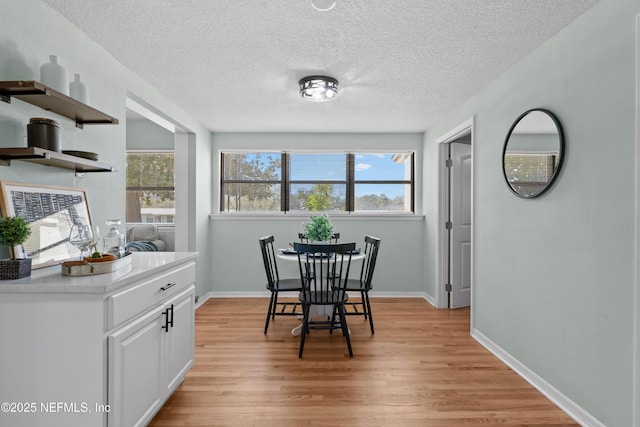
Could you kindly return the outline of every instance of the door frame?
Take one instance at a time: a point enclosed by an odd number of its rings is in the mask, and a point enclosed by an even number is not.
[[[475,145],[474,136],[475,116],[473,116],[435,140],[438,145],[438,204],[436,266],[436,292],[435,299],[437,308],[448,308],[448,294],[445,288],[447,278],[449,253],[448,234],[446,227],[446,222],[449,216],[449,170],[446,164],[449,153],[449,144],[467,134],[471,134],[471,150],[472,160],[475,156]],[[474,270],[474,225],[475,221],[473,200],[474,196],[474,166],[472,162],[471,195],[471,214],[472,218],[471,233],[472,238],[471,247],[471,310],[473,310],[473,299],[474,288],[473,284]],[[473,316],[471,316],[471,329],[473,329]]]
[[[633,426],[640,426],[640,312],[640,15],[636,15],[635,36],[635,89],[636,91],[635,102],[635,171],[634,175],[635,185],[635,226],[634,247],[635,251],[633,268],[634,272],[634,306],[633,313],[634,317],[633,350],[633,383],[632,398],[633,406],[632,408]]]

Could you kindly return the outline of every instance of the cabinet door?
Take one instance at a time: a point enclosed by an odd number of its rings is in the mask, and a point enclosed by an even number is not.
[[[189,369],[192,367],[194,359],[194,310],[195,298],[194,287],[192,284],[186,291],[171,299],[164,308],[170,307],[173,304],[173,324],[168,333],[165,334],[167,362],[167,375],[165,383],[166,388],[165,393],[172,393],[179,384]]]
[[[161,328],[165,324],[166,310],[161,306],[130,323],[109,336],[108,340],[109,362],[109,377],[108,386],[111,409],[108,415],[108,426],[117,427],[145,425],[149,420],[160,408],[166,394],[162,383],[163,363],[163,336],[164,332]]]

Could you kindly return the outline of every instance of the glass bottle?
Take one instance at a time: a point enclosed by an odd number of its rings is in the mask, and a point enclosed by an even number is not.
[[[111,219],[106,221],[106,223],[110,228],[108,234],[104,237],[103,244],[103,252],[114,255],[118,257],[124,256],[125,252],[125,243],[126,237],[120,233],[119,227],[122,222],[118,219]]]

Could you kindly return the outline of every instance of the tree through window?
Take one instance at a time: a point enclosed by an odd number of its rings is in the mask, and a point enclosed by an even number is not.
[[[175,215],[175,185],[174,152],[149,151],[127,151],[126,199],[126,223],[133,223],[149,222],[154,223],[173,223]]]

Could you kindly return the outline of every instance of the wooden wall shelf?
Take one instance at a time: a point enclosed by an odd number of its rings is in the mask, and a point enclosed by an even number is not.
[[[111,165],[79,157],[40,148],[36,147],[29,147],[25,148],[0,148],[0,164],[8,166],[10,165],[11,160],[19,160],[74,170],[78,175],[87,172],[113,172],[117,171],[115,167]]]
[[[70,119],[75,120],[77,127],[81,128],[86,124],[118,124],[118,119],[108,115],[47,86],[37,81],[0,81],[0,100],[7,102],[11,102],[11,96],[49,111],[59,114]]]

